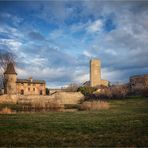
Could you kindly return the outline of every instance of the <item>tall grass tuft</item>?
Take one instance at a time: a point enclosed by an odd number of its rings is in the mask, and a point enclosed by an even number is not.
[[[87,101],[83,102],[80,106],[80,110],[98,110],[105,109],[109,109],[109,103],[105,101],[94,101],[88,102],[90,101]]]
[[[23,99],[17,103],[20,105],[22,105],[22,110],[25,111],[59,111],[63,109],[64,107],[64,105],[55,100],[51,101],[46,100],[36,99],[30,100],[32,99],[28,100],[30,99],[27,100]]]
[[[3,108],[0,112],[0,114],[12,114],[13,113],[11,109],[7,107]]]

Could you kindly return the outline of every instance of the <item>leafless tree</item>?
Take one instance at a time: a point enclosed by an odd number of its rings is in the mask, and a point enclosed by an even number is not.
[[[11,62],[15,65],[15,57],[13,53],[6,51],[2,51],[4,50],[0,49],[0,89],[2,86],[3,88],[5,84],[4,77],[4,71],[6,70],[7,64]]]
[[[76,92],[78,90],[79,86],[79,85],[75,83],[71,83],[71,85],[70,83],[66,89],[65,87],[65,91],[70,92]]]

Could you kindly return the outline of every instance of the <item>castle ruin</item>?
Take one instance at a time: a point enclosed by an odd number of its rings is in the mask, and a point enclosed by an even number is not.
[[[17,74],[14,67],[13,63],[9,63],[7,66],[6,71],[4,73],[5,82],[4,91],[5,94],[13,94],[30,95],[45,95],[46,93],[46,84],[44,80],[33,80],[31,76],[29,79],[19,79],[17,78]],[[98,59],[92,59],[90,62],[90,85],[91,87],[104,86],[108,86],[109,84],[110,83],[106,80],[101,79],[101,61]]]
[[[145,75],[139,75],[131,76],[129,79],[130,88],[131,90],[129,91],[133,92],[137,92],[142,89],[148,88],[148,74],[143,74]]]
[[[13,94],[30,95],[45,95],[46,93],[45,88],[46,90],[46,84],[44,80],[34,80],[30,77],[29,79],[17,79],[17,74],[14,67],[13,63],[9,63],[7,66],[6,71],[4,73],[4,82],[5,80],[4,93],[7,94]]]
[[[91,87],[102,86],[108,86],[109,84],[110,83],[106,80],[101,79],[101,61],[98,59],[94,59],[90,60],[90,85]]]

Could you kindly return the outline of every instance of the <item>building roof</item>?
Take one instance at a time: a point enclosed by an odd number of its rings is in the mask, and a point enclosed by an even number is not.
[[[30,83],[35,84],[45,84],[45,81],[43,80],[37,80],[23,79],[17,79],[16,83],[28,83],[32,84]]]
[[[7,68],[5,72],[3,73],[6,74],[17,74],[15,70],[14,65],[11,61],[8,65],[7,63]]]

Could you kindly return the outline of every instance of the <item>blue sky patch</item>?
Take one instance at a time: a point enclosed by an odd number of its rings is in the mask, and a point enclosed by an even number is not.
[[[94,1],[66,1],[0,1],[0,52],[12,51],[16,56],[17,70],[18,76],[24,78],[32,76],[36,79],[45,79],[48,87],[57,87],[66,86],[70,83],[76,83],[81,84],[88,80],[89,80],[89,60],[94,57],[102,60],[102,78],[113,82],[127,82],[130,75],[142,73],[148,73],[148,49],[147,51],[148,44],[147,40],[148,32],[147,18],[148,10],[148,2],[139,1],[134,3],[121,1],[122,2]]]

